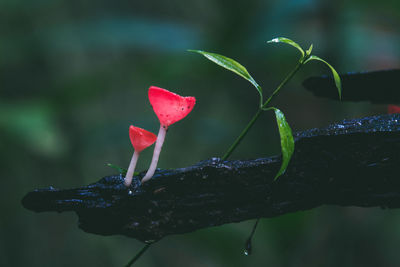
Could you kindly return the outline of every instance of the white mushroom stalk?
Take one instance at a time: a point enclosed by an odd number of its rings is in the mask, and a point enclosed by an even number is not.
[[[154,174],[158,163],[159,157],[165,138],[167,130],[168,129],[164,126],[160,126],[159,132],[157,138],[157,139],[154,150],[152,159],[151,164],[145,176],[143,177],[142,182],[143,183],[147,181],[152,178]]]
[[[125,186],[129,187],[130,186],[132,182],[133,176],[135,169],[139,156],[140,153],[136,150],[135,150],[131,159],[130,164],[125,177],[124,182]]]

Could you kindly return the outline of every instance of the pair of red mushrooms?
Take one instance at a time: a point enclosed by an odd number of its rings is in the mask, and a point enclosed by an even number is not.
[[[134,172],[139,155],[141,151],[150,146],[155,142],[156,142],[151,164],[146,174],[142,179],[142,183],[146,182],[154,175],[157,165],[162,146],[164,142],[166,133],[169,126],[182,119],[188,115],[192,110],[196,101],[195,97],[183,97],[179,95],[162,88],[151,86],[149,89],[148,94],[149,100],[152,107],[160,122],[160,127],[158,136],[144,129],[131,125],[129,129],[129,134],[131,142],[134,148],[134,152],[123,183],[128,187],[131,185]]]
[[[134,148],[134,152],[125,178],[124,183],[128,188],[131,185],[134,172],[140,152],[151,145],[156,142],[151,164],[146,174],[142,179],[142,183],[148,181],[154,175],[163,143],[164,142],[166,133],[169,126],[187,116],[192,110],[196,101],[195,97],[183,97],[179,95],[162,88],[151,86],[149,89],[148,94],[149,100],[160,122],[160,129],[157,136],[148,131],[138,127],[130,126],[129,131],[130,140]],[[400,106],[390,105],[388,107],[388,113],[400,113]]]

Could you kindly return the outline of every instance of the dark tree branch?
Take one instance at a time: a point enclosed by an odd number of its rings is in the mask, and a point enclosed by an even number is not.
[[[121,234],[144,241],[158,240],[167,235],[186,233],[197,229],[262,217],[269,218],[292,212],[310,209],[325,204],[333,205],[370,207],[377,206],[392,208],[400,208],[400,114],[379,116],[347,121],[321,129],[313,129],[298,133],[296,137],[296,150],[285,174],[273,183],[273,178],[280,166],[280,156],[251,160],[222,161],[216,158],[204,161],[190,167],[172,170],[158,170],[154,178],[142,186],[139,181],[142,175],[135,177],[135,181],[129,190],[123,186],[123,176],[107,176],[96,183],[80,188],[66,190],[50,188],[36,190],[27,194],[22,201],[25,208],[38,212],[47,211],[75,211],[79,217],[79,227],[88,232],[104,235]]]
[[[400,91],[398,87],[400,76],[400,69],[394,69],[392,70],[387,70],[368,72],[340,74],[343,89],[341,101],[368,101],[375,104],[393,104],[400,103]],[[303,82],[303,86],[308,90],[312,92],[315,96],[328,98],[339,101],[335,84],[331,76],[320,76],[318,77],[310,77]]]

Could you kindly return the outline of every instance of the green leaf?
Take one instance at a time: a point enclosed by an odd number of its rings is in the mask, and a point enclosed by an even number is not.
[[[317,56],[312,55],[303,63],[305,64],[312,60],[316,60],[320,61],[324,63],[330,68],[333,75],[336,87],[338,89],[339,99],[341,99],[342,90],[341,81],[339,74],[337,72],[329,63],[322,59]]]
[[[278,109],[277,108],[273,108],[275,113],[277,123],[279,131],[281,144],[282,156],[282,164],[280,169],[276,175],[274,179],[275,180],[285,172],[288,165],[293,154],[294,150],[294,141],[291,128],[287,122],[285,117],[283,113]]]
[[[303,49],[295,42],[287,38],[283,37],[278,37],[266,42],[269,43],[285,43],[290,45],[298,49],[301,53],[303,58],[305,54]]]
[[[307,56],[311,55],[312,50],[313,48],[313,44],[311,44],[309,48],[306,52],[306,54]]]
[[[208,59],[224,68],[229,70],[237,74],[242,77],[248,81],[256,88],[259,93],[260,97],[260,101],[261,105],[263,100],[262,89],[248,72],[246,68],[236,61],[232,59],[219,54],[207,52],[199,50],[188,50],[189,52],[193,52],[198,53],[204,56]]]
[[[125,175],[126,175],[127,170],[123,168],[113,164],[109,163],[107,163],[106,166],[116,169],[120,174]]]

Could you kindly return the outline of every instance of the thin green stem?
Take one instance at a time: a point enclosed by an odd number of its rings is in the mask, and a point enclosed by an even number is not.
[[[261,108],[263,109],[267,108],[267,106],[271,101],[276,94],[280,91],[282,87],[286,85],[291,79],[298,71],[304,63],[304,61],[302,58],[295,67],[286,77],[281,83],[270,96],[264,103]]]
[[[286,77],[270,96],[261,106],[257,112],[249,122],[234,142],[225,153],[221,159],[224,160],[228,159],[229,157],[240,143],[254,124],[258,118],[261,114],[263,110],[266,110],[268,105],[276,94],[278,93],[283,86],[287,84],[290,80],[297,72],[304,63],[304,58],[302,58],[295,67]]]
[[[135,256],[135,257],[131,259],[125,267],[129,267],[133,265],[145,252],[149,247],[150,247],[151,243],[147,243]]]
[[[261,114],[262,113],[262,109],[259,109],[257,112],[249,122],[246,126],[241,133],[234,142],[229,148],[226,152],[221,159],[224,160],[226,160],[236,148],[240,143],[250,129],[254,124],[258,118]]]

